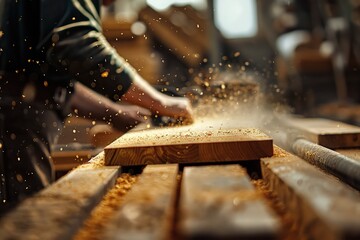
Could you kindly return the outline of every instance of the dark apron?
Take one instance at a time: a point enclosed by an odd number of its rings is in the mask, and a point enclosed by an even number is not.
[[[0,215],[8,210],[25,198],[37,192],[47,186],[55,180],[53,165],[50,155],[50,146],[56,143],[57,137],[61,133],[63,116],[65,115],[59,113],[68,108],[68,101],[69,95],[67,90],[61,87],[37,86],[25,81],[20,75],[15,79],[16,75],[11,76],[9,75],[0,75],[1,79],[0,84],[0,142],[1,146],[0,157]]]
[[[11,208],[25,198],[37,192],[52,183],[55,179],[53,165],[50,155],[50,146],[55,143],[58,135],[62,127],[62,123],[55,112],[46,108],[43,104],[39,104],[35,102],[29,103],[21,101],[17,98],[3,97],[0,103],[0,136],[1,150],[0,155],[1,181],[0,185],[1,189],[0,196],[1,201],[0,206],[0,214]]]

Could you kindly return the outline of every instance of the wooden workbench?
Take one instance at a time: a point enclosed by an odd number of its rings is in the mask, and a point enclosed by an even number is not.
[[[360,214],[358,206],[360,199],[359,192],[314,166],[274,145],[274,155],[251,161],[261,162],[262,179],[255,181],[249,177],[242,160],[237,161],[195,164],[151,164],[136,167],[106,166],[104,152],[100,153],[89,162],[75,169],[48,188],[28,199],[0,220],[0,239],[190,239],[325,239],[360,239]],[[234,122],[224,127],[223,123],[212,122],[214,126],[229,130],[234,127]]]

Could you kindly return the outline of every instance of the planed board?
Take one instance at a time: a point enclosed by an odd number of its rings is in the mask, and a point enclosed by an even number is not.
[[[318,144],[325,147],[333,149],[338,148],[360,147],[360,127],[355,126],[336,121],[326,119],[318,118],[289,118],[291,119],[285,120],[290,129],[288,130],[296,132],[296,137],[303,137],[308,140]]]
[[[16,208],[3,217],[0,222],[0,239],[56,239],[60,240],[65,239],[71,239],[91,211],[106,193],[108,189],[114,185],[119,172],[119,167],[106,167],[95,164],[87,164],[88,166],[80,167],[72,171],[53,184],[37,194],[25,200]],[[100,160],[103,158],[103,154],[99,154],[96,158]]]
[[[353,149],[336,149],[335,151],[341,154],[357,161],[360,161],[360,148],[355,148]]]
[[[216,166],[190,167],[184,167],[179,203],[179,221],[178,232],[185,239],[277,239],[280,229],[280,225],[277,218],[265,204],[260,194],[256,192],[245,170],[238,165],[220,165]]]
[[[105,148],[105,165],[121,165],[125,166],[132,165],[160,164],[167,163],[185,163],[231,161],[260,159],[262,157],[267,157],[272,156],[273,152],[272,139],[257,129],[251,128],[227,129],[215,129],[211,127],[191,126],[184,126],[180,127],[155,129],[138,132],[131,132],[124,135]]]
[[[102,149],[97,148],[93,148],[92,146],[80,144],[81,145],[70,144],[68,145],[59,145],[55,148],[52,149],[51,154],[52,159],[54,164],[55,171],[68,171],[82,164],[86,163],[93,157],[100,153]]]
[[[287,210],[291,212],[299,228],[299,239],[325,239],[329,240],[350,239],[360,239],[360,193],[340,181],[334,177],[325,173],[316,167],[295,156],[288,153],[279,148],[275,148],[274,157],[261,159],[262,174],[265,182],[267,182],[271,191],[274,191],[279,198],[285,205]]]
[[[191,67],[197,66],[202,60],[204,55],[207,51],[206,46],[203,45],[203,43],[198,41],[196,37],[192,35],[192,39],[191,43],[188,41],[189,37],[182,29],[182,28],[172,23],[172,21],[165,15],[149,7],[142,10],[139,14],[140,20],[147,24],[147,28],[154,34],[159,37],[159,40],[166,46],[170,49],[174,49],[173,54],[179,58],[183,62],[188,66]],[[157,19],[165,19],[161,22],[157,21]]]
[[[114,239],[118,240],[145,239],[153,240],[170,239],[174,214],[175,198],[178,182],[177,180],[178,168],[177,164],[171,164],[167,165],[147,165],[136,183],[125,197],[121,207],[110,220],[105,228],[104,235],[101,239]]]

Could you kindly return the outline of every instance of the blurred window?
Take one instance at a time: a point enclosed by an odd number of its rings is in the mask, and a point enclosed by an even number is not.
[[[147,0],[147,4],[153,8],[160,11],[168,8],[172,5],[187,5],[187,4],[191,5],[195,8],[200,9],[205,9],[207,5],[206,0]]]
[[[257,36],[258,28],[257,11],[256,0],[214,0],[214,6],[215,10],[214,14],[215,20],[215,24],[219,30],[220,30],[224,37],[231,39],[238,38],[247,38]]]

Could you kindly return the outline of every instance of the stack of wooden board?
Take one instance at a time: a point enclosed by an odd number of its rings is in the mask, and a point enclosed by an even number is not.
[[[266,204],[266,198],[252,184],[244,169],[236,164],[201,166],[185,166],[182,172],[176,164],[148,165],[139,176],[137,181],[119,204],[118,210],[114,211],[105,226],[99,233],[99,239],[168,239],[180,238],[187,239],[284,239],[284,224],[274,210]],[[261,159],[264,181],[285,206],[286,211],[296,220],[298,239],[360,239],[360,212],[358,206],[360,196],[358,192],[315,167],[281,149],[275,148],[275,156]],[[78,168],[54,185],[26,201],[16,209],[0,220],[0,239],[70,239],[81,227],[81,223],[85,220],[101,197],[106,193],[105,189],[109,186],[113,186],[118,167],[103,167],[104,157],[101,153],[90,165]]]
[[[360,127],[336,121],[326,119],[318,118],[309,118],[292,117],[281,120],[287,125],[285,130],[292,134],[297,138],[303,138],[320,145],[331,149],[342,148],[349,148],[360,147]]]
[[[149,162],[157,164],[148,164],[138,176],[136,181],[118,204],[105,226],[94,239],[289,239],[360,239],[360,193],[341,181],[299,158],[277,147],[273,147],[271,138],[254,129],[244,129],[199,127],[198,125],[169,129],[156,129],[149,131],[127,134],[128,138],[118,149],[137,151],[136,147],[156,149],[171,160],[174,164],[162,164],[161,157],[149,155]],[[0,239],[71,239],[81,227],[83,222],[106,193],[108,188],[114,186],[116,178],[121,170],[120,166],[105,166],[105,156],[102,152],[87,165],[79,167],[56,183],[33,197],[26,200],[16,209],[0,220]],[[293,226],[296,231],[292,238],[286,238],[286,226],[277,209],[269,203],[270,199],[254,186],[244,168],[238,164],[245,160],[260,161],[264,184],[283,206],[283,211],[294,219]],[[215,158],[203,158],[212,150],[222,152]],[[179,154],[167,153],[171,144],[176,144]],[[191,145],[193,150],[188,156],[190,160],[176,156],[186,154]],[[132,161],[124,162],[116,158],[115,164],[133,165]],[[204,160],[200,166],[191,166],[195,162]],[[136,165],[143,165],[147,162],[135,161]]]
[[[273,157],[269,158],[265,158],[261,160],[261,165],[264,181],[268,183],[270,190],[276,193],[280,200],[295,219],[295,223],[298,227],[298,239],[360,239],[360,210],[359,206],[360,196],[359,192],[330,175],[322,171],[316,167],[295,156],[277,148]]]
[[[318,166],[327,172],[332,174],[359,190],[360,190],[360,163],[356,158],[354,153],[360,146],[360,127],[355,126],[335,121],[318,118],[297,118],[291,117],[285,121],[288,128],[288,135],[285,147],[293,153],[314,165]]]

